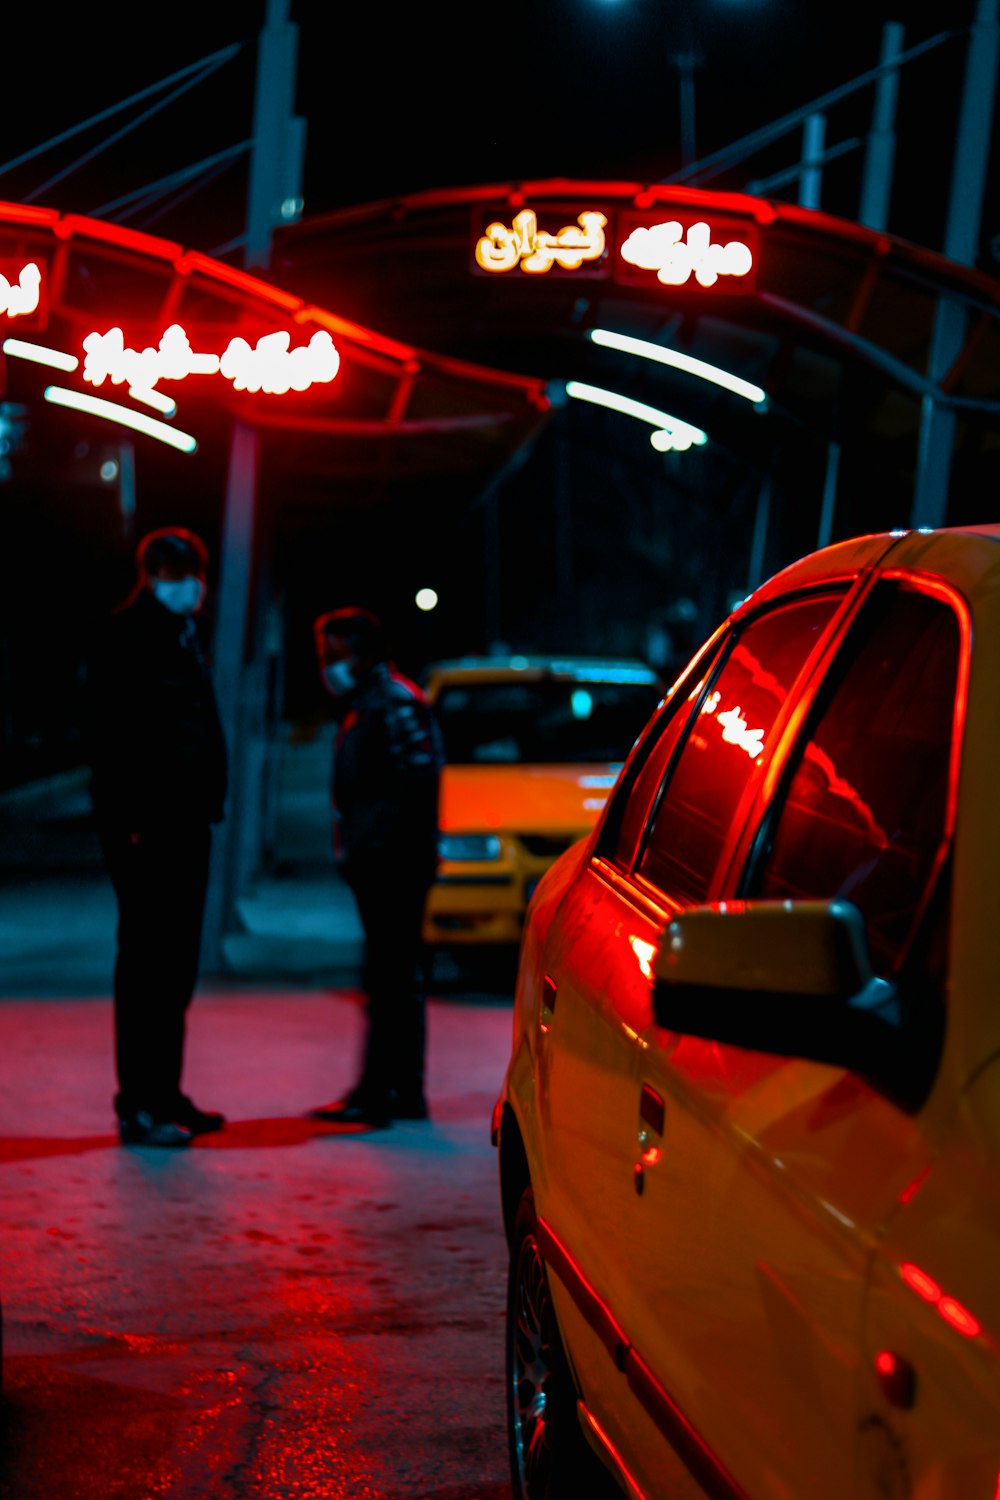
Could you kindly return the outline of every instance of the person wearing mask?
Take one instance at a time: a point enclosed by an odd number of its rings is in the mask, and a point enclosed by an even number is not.
[[[354,897],[364,935],[363,986],[366,996],[366,1041],[357,1083],[346,1097],[308,1113],[320,1120],[384,1127],[396,1119],[424,1119],[429,1115],[424,1085],[426,1038],[422,923],[425,900],[437,868],[439,786],[443,756],[440,731],[424,692],[390,660],[381,620],[367,609],[350,606],[321,615],[313,624],[317,662],[338,726],[333,755],[332,794],[334,857]]]
[[[197,980],[212,830],[223,818],[227,786],[227,752],[211,678],[202,652],[196,620],[205,598],[208,552],[200,536],[175,526],[150,532],[137,545],[137,584],[98,633],[86,667],[84,728],[96,825],[118,912],[114,982],[114,1033],[117,1086],[114,1104],[122,1144],[177,1148],[226,1124],[222,1114],[199,1109],[181,1089],[187,1014]]]

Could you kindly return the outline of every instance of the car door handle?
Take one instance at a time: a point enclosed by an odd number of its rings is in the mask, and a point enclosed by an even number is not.
[[[661,1095],[649,1083],[643,1083],[641,1090],[639,1113],[642,1121],[657,1135],[662,1136],[665,1123],[665,1104]]]
[[[662,1096],[649,1083],[643,1083],[641,1088],[639,1110],[640,1121],[639,1138],[640,1156],[633,1167],[633,1185],[636,1193],[640,1195],[644,1192],[646,1167],[655,1165],[661,1158],[661,1146],[650,1142],[650,1133],[662,1138],[665,1122],[665,1104]]]

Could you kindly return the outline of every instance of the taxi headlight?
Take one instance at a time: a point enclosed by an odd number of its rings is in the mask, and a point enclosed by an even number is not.
[[[438,851],[441,859],[449,861],[490,861],[499,859],[501,852],[501,840],[497,835],[475,834],[443,834],[439,836]]]

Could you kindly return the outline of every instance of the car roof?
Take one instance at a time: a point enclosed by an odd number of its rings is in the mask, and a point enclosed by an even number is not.
[[[444,680],[493,681],[517,678],[536,680],[553,677],[567,680],[659,684],[662,680],[653,668],[637,658],[592,656],[571,654],[513,653],[501,656],[471,655],[432,662],[423,673],[428,684]]]
[[[941,537],[956,539],[966,536],[979,536],[1000,543],[1000,523],[984,523],[944,528],[903,528],[855,536],[803,555],[767,579],[740,604],[739,608],[754,607],[793,586],[806,586],[840,577],[846,579],[856,576],[864,570],[879,565],[904,539],[924,537],[930,539]]]

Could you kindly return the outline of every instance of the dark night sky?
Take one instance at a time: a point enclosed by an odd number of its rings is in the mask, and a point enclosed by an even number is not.
[[[427,189],[553,176],[659,180],[681,167],[677,53],[692,49],[703,59],[696,73],[698,157],[704,157],[876,66],[886,20],[902,22],[906,46],[973,22],[976,2],[815,6],[796,0],[709,0],[673,6],[664,0],[528,0],[482,8],[447,0],[424,6],[330,5],[327,0],[291,0],[290,18],[298,27],[297,111],[306,121],[305,203],[307,214]],[[22,7],[4,22],[5,53],[35,62],[4,89],[1,166],[221,47],[245,42],[240,56],[110,146],[106,139],[155,101],[151,99],[0,177],[0,197],[93,213],[140,185],[204,159],[251,136],[256,38],[267,14],[264,0],[249,5],[177,3],[152,17],[118,3],[67,9],[55,25],[43,7]],[[965,48],[959,35],[905,69],[900,96],[894,231],[939,249],[957,95]],[[242,231],[245,160],[165,213],[162,204],[129,214],[126,222],[211,252]],[[714,188],[738,187],[792,163],[800,145],[797,130],[771,151],[702,184]],[[855,212],[860,153],[853,150],[826,171],[824,207],[851,217]],[[869,91],[827,112],[827,146],[867,130],[873,98]],[[77,158],[97,152],[73,174],[38,190]],[[1000,230],[1000,219],[984,223],[984,243]]]

